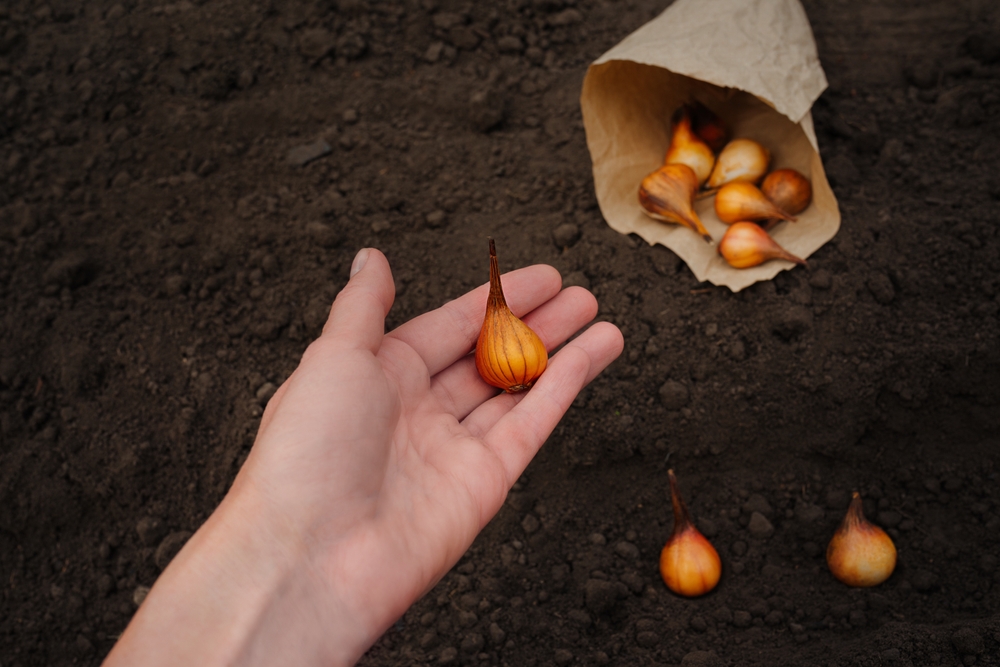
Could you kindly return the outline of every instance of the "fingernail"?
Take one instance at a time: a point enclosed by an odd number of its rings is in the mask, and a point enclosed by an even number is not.
[[[370,252],[370,248],[362,248],[357,254],[352,264],[350,272],[350,278],[353,278],[364,266],[368,258]]]

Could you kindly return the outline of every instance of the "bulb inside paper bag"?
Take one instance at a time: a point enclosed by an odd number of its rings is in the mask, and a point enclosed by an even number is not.
[[[593,167],[596,196],[609,226],[623,234],[637,234],[651,244],[665,244],[685,261],[698,280],[726,286],[736,292],[757,281],[770,279],[790,265],[775,261],[747,269],[734,269],[707,243],[684,227],[659,223],[643,213],[635,194],[638,183],[661,164],[670,138],[670,118],[684,104],[699,103],[720,117],[733,138],[750,138],[771,150],[771,169],[793,168],[807,177],[813,186],[813,202],[795,224],[774,229],[775,240],[796,256],[806,258],[834,236],[839,229],[840,213],[819,157],[809,109],[826,85],[807,18],[798,0],[678,0],[662,14],[633,33],[591,65],[583,84],[581,106]],[[713,238],[720,239],[727,228],[715,216],[710,198],[695,203],[695,211]]]

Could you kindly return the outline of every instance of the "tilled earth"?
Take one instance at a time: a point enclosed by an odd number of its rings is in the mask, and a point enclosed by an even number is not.
[[[587,64],[667,6],[663,0],[508,0],[492,4],[438,0],[288,2],[13,0],[0,5],[0,662],[4,666],[99,664],[161,570],[220,500],[251,446],[263,406],[317,332],[358,248],[377,245],[393,264],[398,292],[391,327],[487,280],[486,235],[497,239],[502,269],[547,262],[600,299],[601,315],[626,333],[626,353],[580,397],[467,557],[372,648],[363,665],[1000,665],[1000,505],[996,461],[1000,438],[1000,15],[987,0],[806,0],[830,85],[813,109],[822,155],[843,214],[843,229],[809,263],[737,294],[699,282],[671,252],[609,230],[594,197],[577,96]],[[698,525],[723,555],[724,575],[716,591],[696,601],[674,597],[658,578],[657,557],[673,523],[666,495],[666,468],[675,468]],[[900,563],[891,579],[874,589],[848,589],[825,566],[824,550],[855,489],[898,546]]]

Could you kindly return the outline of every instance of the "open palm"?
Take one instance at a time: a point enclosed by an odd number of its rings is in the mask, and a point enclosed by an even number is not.
[[[306,351],[301,364],[268,405],[257,442],[243,472],[253,483],[267,486],[273,498],[317,542],[320,559],[327,573],[351,572],[364,598],[356,601],[358,613],[374,612],[379,618],[376,626],[391,623],[462,555],[482,527],[495,515],[511,487],[584,385],[621,352],[622,339],[615,326],[599,322],[555,355],[546,371],[529,392],[515,395],[501,394],[480,379],[471,355],[485,312],[487,284],[384,335],[384,319],[395,295],[388,263],[380,252],[372,250],[363,268],[337,298],[322,336]],[[559,272],[548,266],[532,266],[503,277],[509,306],[537,332],[550,350],[563,343],[596,316],[597,303],[582,287],[562,290]],[[379,598],[394,604],[372,605]]]
[[[509,490],[585,384],[622,352],[623,340],[617,327],[599,322],[562,347],[528,393],[503,395],[480,379],[471,354],[485,314],[487,284],[386,334],[383,323],[395,293],[388,261],[372,248],[358,253],[349,283],[336,298],[322,336],[307,349],[298,368],[268,403],[254,447],[227,497],[158,581],[112,655],[126,665],[135,655],[150,656],[157,628],[175,626],[177,651],[162,654],[171,660],[187,655],[227,664],[351,664],[423,593],[448,571],[501,506]],[[550,266],[533,266],[505,275],[503,283],[510,308],[535,330],[550,351],[563,344],[597,315],[597,301],[583,288],[562,289],[559,273]]]

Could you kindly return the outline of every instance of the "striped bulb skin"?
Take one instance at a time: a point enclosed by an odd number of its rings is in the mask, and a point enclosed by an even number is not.
[[[529,389],[546,368],[548,356],[545,345],[534,331],[512,313],[507,305],[502,289],[494,241],[490,238],[490,288],[484,322],[476,345],[475,358],[476,367],[483,380],[492,386],[502,389],[509,394]]]
[[[841,582],[853,587],[871,587],[884,582],[893,572],[896,564],[897,552],[891,538],[879,527],[869,522],[864,516],[862,502],[859,494],[854,491],[850,507],[828,546],[826,557],[830,571]]]
[[[681,497],[673,470],[668,470],[674,518],[674,530],[661,552],[659,567],[664,582],[671,591],[685,597],[696,597],[706,594],[716,586],[721,576],[721,561],[717,552],[711,544],[696,528]]]

